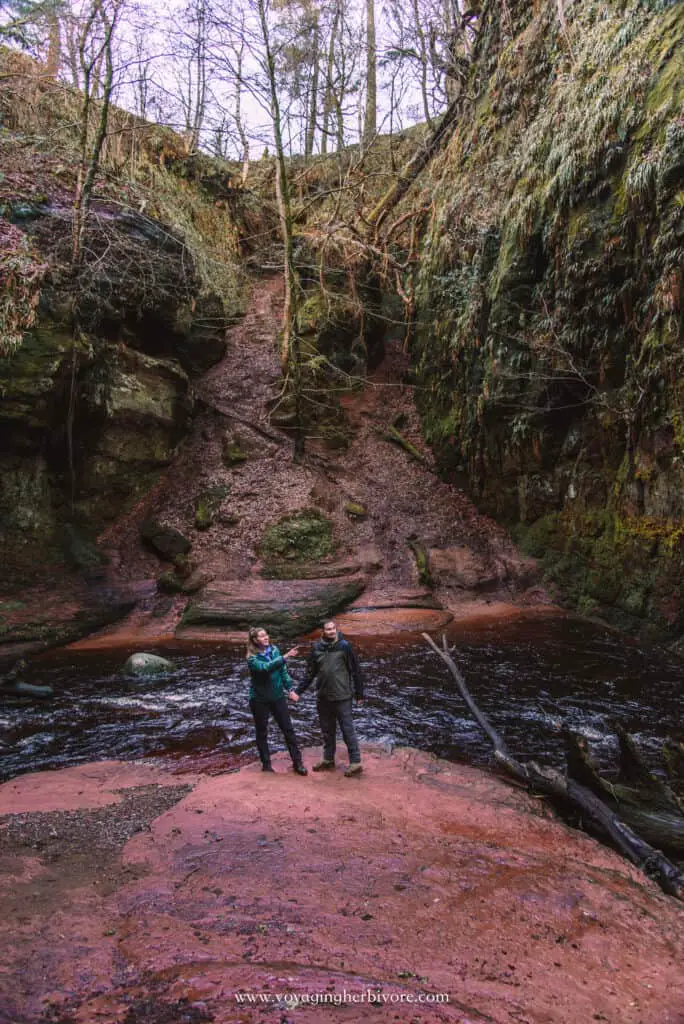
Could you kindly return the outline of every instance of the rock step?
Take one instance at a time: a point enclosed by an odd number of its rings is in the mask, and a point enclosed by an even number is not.
[[[364,591],[363,595],[356,599],[349,608],[349,612],[365,611],[381,609],[406,608],[443,610],[443,606],[430,589],[425,587],[406,587],[402,588],[389,588]]]
[[[325,617],[336,614],[360,595],[367,583],[364,576],[334,579],[302,581],[266,580],[245,581],[241,580],[216,581],[205,589],[204,593],[188,605],[176,636],[182,638],[187,635],[186,630],[194,631],[201,627],[228,632],[247,629],[251,626],[261,625],[279,635],[295,636],[307,633],[317,628]]]

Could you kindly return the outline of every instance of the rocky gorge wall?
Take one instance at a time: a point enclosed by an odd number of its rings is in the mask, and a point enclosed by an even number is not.
[[[60,557],[73,548],[74,531],[92,537],[151,487],[160,471],[169,464],[192,415],[193,399],[189,375],[223,355],[225,314],[218,296],[201,296],[199,282],[187,270],[183,245],[148,219],[103,208],[97,220],[106,226],[90,233],[89,243],[126,244],[126,260],[104,260],[101,280],[90,279],[96,306],[75,335],[70,318],[69,282],[55,272],[42,284],[36,321],[15,351],[3,358],[0,367],[1,406],[0,513],[3,546],[9,553],[9,569],[20,571]],[[48,201],[26,226],[39,250],[43,247],[40,232],[62,234],[69,226]]]
[[[684,130],[681,49],[684,26],[682,3],[566,3],[564,28],[555,3],[513,4],[508,22],[487,14],[474,84],[479,97],[462,121],[446,152],[433,164],[434,207],[422,248],[418,284],[418,329],[413,355],[424,430],[446,477],[466,487],[480,507],[507,525],[527,552],[541,558],[563,601],[585,613],[598,613],[631,630],[677,639],[684,631],[684,413],[682,383],[682,295],[684,244]]]
[[[71,263],[72,212],[76,172],[74,123],[80,98],[72,89],[45,79],[31,60],[8,51],[0,51],[0,68],[6,72],[0,93],[0,396],[0,540],[4,553],[4,580],[10,586],[52,565],[90,569],[102,559],[93,542],[96,536],[148,491],[171,461],[190,424],[194,405],[192,379],[224,356],[226,327],[241,312],[242,278],[238,205],[246,205],[233,187],[229,166],[201,155],[183,154],[179,137],[113,108],[111,135],[95,185],[94,200],[85,235],[83,264],[75,271]]]

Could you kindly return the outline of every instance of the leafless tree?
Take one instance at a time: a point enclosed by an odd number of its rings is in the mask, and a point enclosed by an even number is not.
[[[73,208],[72,265],[76,270],[80,265],[83,253],[83,236],[90,206],[94,181],[99,167],[102,150],[107,131],[109,113],[114,80],[114,67],[113,48],[116,29],[122,12],[124,0],[90,0],[90,6],[85,9],[78,40],[78,60],[83,83],[81,108],[79,118],[79,150],[77,176]],[[98,104],[95,103],[97,92],[101,93]]]
[[[377,132],[377,53],[375,15],[375,0],[366,0],[366,33],[365,46],[366,66],[365,89],[365,105],[362,138],[364,148],[368,148],[372,144]]]
[[[171,38],[176,58],[174,62],[178,97],[181,106],[183,121],[183,131],[187,151],[191,153],[198,149],[207,109],[208,91],[208,60],[207,56],[210,13],[207,0],[188,0]]]

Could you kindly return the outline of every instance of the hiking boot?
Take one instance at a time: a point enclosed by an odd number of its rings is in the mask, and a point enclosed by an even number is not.
[[[301,763],[293,765],[293,771],[300,776],[304,776],[308,775],[308,771],[306,767]]]
[[[312,769],[314,772],[331,771],[335,771],[335,762],[323,759],[314,765],[313,765]]]
[[[361,763],[357,761],[357,763],[350,764],[346,771],[344,773],[345,777],[351,777],[355,776],[359,774],[363,771],[363,767]]]
[[[262,771],[264,772],[275,773],[275,771],[271,764],[264,764],[266,765],[262,765]]]

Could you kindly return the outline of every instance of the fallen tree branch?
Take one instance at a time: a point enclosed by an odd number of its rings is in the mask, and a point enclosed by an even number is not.
[[[197,404],[215,413],[224,418],[232,420],[248,428],[266,439],[270,440],[279,445],[284,443],[283,438],[265,429],[252,421],[243,418],[225,410],[205,398],[200,397],[197,401]]]
[[[397,445],[407,452],[411,457],[424,466],[431,468],[424,457],[415,446],[410,443],[392,424],[383,432],[379,432],[381,437],[385,440]]]
[[[444,146],[454,132],[464,105],[464,97],[460,96],[452,102],[444,113],[438,126],[421,147],[416,152],[400,172],[397,178],[388,190],[365,219],[369,228],[373,229],[377,239],[381,225],[388,215],[399,203],[423,170]]]
[[[510,755],[502,738],[473,700],[462,674],[450,654],[445,635],[443,639],[443,649],[439,648],[428,634],[422,633],[423,638],[447,666],[467,706],[493,745],[495,760],[518,781],[523,781],[541,792],[574,805],[599,831],[611,841],[624,856],[660,885],[663,891],[684,901],[684,876],[675,865],[633,831],[588,788],[554,769],[542,767],[534,762],[522,763]]]
[[[677,855],[684,855],[684,817],[680,802],[670,787],[651,773],[643,762],[631,737],[619,725],[616,729],[620,742],[620,774],[616,782],[609,782],[602,778],[591,755],[587,741],[583,736],[568,732],[564,733],[568,773],[574,781],[584,786],[593,793],[646,841]]]

